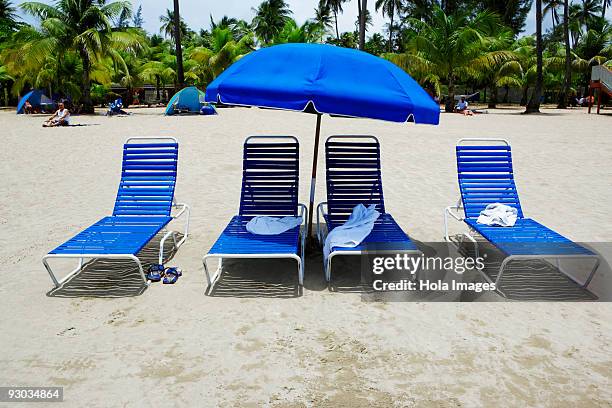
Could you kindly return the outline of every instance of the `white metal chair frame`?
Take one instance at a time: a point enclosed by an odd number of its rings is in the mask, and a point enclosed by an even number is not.
[[[514,261],[539,259],[556,268],[568,278],[585,290],[591,281],[600,264],[601,260],[598,255],[588,255],[556,255],[552,256],[532,255],[510,255],[504,258],[501,264],[495,282],[482,269],[478,268],[479,272],[485,280],[489,283],[495,284],[496,289],[502,296],[506,297],[505,293],[501,290],[500,285],[502,277],[509,263]],[[580,283],[560,266],[561,259],[594,259],[594,265],[586,280]],[[458,244],[450,238],[448,228],[449,216],[461,223],[465,221],[466,217],[460,215],[459,211],[464,210],[461,197],[460,195],[457,204],[445,207],[444,212],[444,239],[455,248],[459,251],[459,246],[465,241],[461,240]],[[478,258],[480,253],[478,242],[473,236],[479,233],[468,225],[468,232],[461,233],[460,236],[466,238],[473,243],[475,251],[475,258]],[[509,146],[509,142],[505,139],[485,138],[462,138],[457,142],[457,146],[465,142],[499,142]],[[547,261],[547,259],[555,259],[555,265]]]
[[[148,286],[150,282],[145,275],[142,264],[138,257],[133,254],[47,254],[42,258],[42,262],[50,276],[56,288],[59,288],[77,273],[81,272],[86,259],[96,259],[100,258],[109,259],[127,259],[136,263],[140,274],[144,284]],[[178,209],[177,213],[171,216],[171,222],[181,217],[186,214],[185,224],[182,238],[178,242],[176,238],[176,231],[169,231],[164,227],[161,231],[164,235],[160,242],[158,262],[162,265],[164,258],[164,245],[166,240],[170,237],[172,237],[175,251],[179,249],[186,240],[188,236],[189,229],[190,207],[184,203],[177,203],[173,198],[173,208]],[[56,277],[49,263],[50,259],[78,259],[78,264],[76,268],[60,279]],[[178,143],[177,139],[173,137],[131,137],[126,140],[126,144],[133,140],[171,140],[176,143]]]
[[[306,205],[298,202],[298,206],[300,210],[299,215],[302,219],[303,230],[301,231],[300,244],[300,255],[284,253],[270,254],[222,254],[224,253],[206,254],[202,259],[202,261],[208,285],[206,290],[206,294],[210,294],[222,273],[223,259],[293,259],[297,261],[298,277],[299,286],[303,286],[304,277],[305,242],[307,231],[307,227],[308,211]],[[252,139],[282,139],[289,138],[298,142],[297,138],[293,136],[270,136],[258,135],[256,136],[250,136],[245,139],[245,143]],[[212,277],[209,272],[207,261],[212,258],[218,258],[218,266]]]
[[[373,252],[369,251],[353,250],[349,248],[345,248],[344,250],[337,250],[330,253],[326,262],[324,262],[324,272],[325,278],[328,283],[331,282],[331,271],[332,259],[337,256],[359,256]],[[321,216],[324,217],[328,212],[323,208],[328,206],[327,200],[318,204],[316,210],[316,237],[322,247],[329,232],[326,227],[326,233],[322,233],[321,220]],[[375,250],[375,254],[403,254],[420,255],[422,252],[418,250]],[[357,139],[370,138],[379,143],[378,138],[372,135],[332,135],[327,138],[327,140],[334,138],[341,139],[348,139],[355,138]],[[382,172],[382,165],[381,167],[381,174]]]

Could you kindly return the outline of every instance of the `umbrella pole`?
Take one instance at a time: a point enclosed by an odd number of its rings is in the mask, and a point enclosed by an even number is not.
[[[317,118],[315,136],[315,141],[313,155],[312,173],[311,180],[310,195],[310,199],[308,217],[308,233],[307,237],[309,240],[312,235],[312,226],[313,214],[315,210],[314,204],[315,196],[315,191],[317,172],[318,153],[319,145],[320,132],[321,122],[321,114],[317,112]]]

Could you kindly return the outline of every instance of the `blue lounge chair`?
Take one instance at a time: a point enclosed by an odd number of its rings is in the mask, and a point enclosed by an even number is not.
[[[298,226],[279,235],[260,235],[252,234],[246,230],[246,225],[254,216],[271,216],[275,217],[300,216],[306,221],[306,207],[298,202],[299,160],[299,142],[294,136],[252,136],[245,139],[243,158],[243,172],[239,214],[234,216],[208,253],[202,259],[208,283],[209,294],[222,273],[223,259],[236,258],[288,258],[297,260],[299,286],[303,285],[304,265],[304,243],[305,235]],[[217,258],[219,262],[218,268],[212,278],[209,273],[207,263],[208,258]]]
[[[449,216],[466,223],[470,230],[479,234],[500,250],[505,256],[494,282],[481,270],[483,276],[489,283],[495,283],[499,292],[505,296],[499,288],[504,271],[509,262],[517,260],[542,259],[556,259],[558,269],[575,282],[584,288],[588,286],[600,263],[600,257],[588,249],[566,238],[532,219],[524,217],[514,178],[511,150],[508,141],[501,139],[470,139],[459,139],[456,149],[459,189],[462,196],[457,204],[445,209],[445,240],[454,244],[449,235],[448,228]],[[487,205],[493,203],[500,203],[516,208],[518,213],[518,219],[513,227],[491,226],[477,223],[477,218]],[[595,261],[594,266],[584,283],[580,283],[560,269],[559,260],[568,258],[591,259]],[[473,243],[478,257],[478,243],[472,234],[464,233],[463,236]],[[464,217],[455,214],[460,210],[464,211]]]
[[[52,251],[44,257],[42,261],[56,287],[60,286],[81,270],[85,259],[105,258],[110,259],[130,259],[136,263],[144,283],[148,284],[142,265],[136,254],[172,220],[186,214],[184,236],[177,242],[176,232],[167,230],[160,242],[159,263],[163,263],[164,242],[171,236],[176,250],[182,245],[188,236],[189,216],[189,206],[181,203],[175,204],[174,195],[177,173],[178,151],[178,142],[173,138],[129,138],[123,148],[123,160],[121,178],[112,216],[103,218]],[[78,259],[78,266],[60,281],[56,278],[49,264],[50,259],[69,258]],[[174,206],[178,212],[172,216],[171,211]],[[151,143],[154,139],[157,143]]]
[[[374,204],[381,215],[375,223],[374,228],[361,244],[353,248],[333,247],[324,268],[326,280],[331,282],[331,267],[333,257],[340,255],[360,255],[368,252],[377,253],[405,253],[418,255],[422,253],[386,210],[384,201],[381,171],[380,146],[376,136],[330,136],[326,141],[326,167],[327,201],[317,205],[317,235],[319,242],[323,245],[326,237],[321,226],[321,215],[327,223],[327,232],[346,222],[354,207],[359,204],[367,206]]]

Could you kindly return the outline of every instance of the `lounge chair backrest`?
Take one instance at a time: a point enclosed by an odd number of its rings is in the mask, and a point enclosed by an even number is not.
[[[326,163],[327,203],[330,223],[335,226],[343,223],[347,220],[355,206],[359,204],[368,205],[375,204],[378,211],[385,214],[385,209],[381,173],[380,146],[378,140],[373,136],[330,136],[325,143]]]
[[[481,139],[461,139],[456,147],[458,179],[464,211],[467,218],[477,218],[482,210],[489,204],[501,203],[518,209],[518,218],[524,218],[516,187],[514,178],[511,151],[510,147],[506,141],[500,139],[501,144],[489,144],[485,145],[481,142],[493,143],[493,140]],[[469,143],[480,143],[475,145]]]
[[[248,217],[257,216],[297,216],[298,208],[299,152],[299,144],[297,138],[290,136],[252,136],[247,138],[244,144],[243,159],[243,173],[240,204],[239,215]]]
[[[170,139],[164,143],[139,143],[138,138],[132,138],[124,145],[123,154],[122,174],[113,214],[117,216],[170,216],[174,195],[177,174],[178,152],[178,144],[175,139]]]

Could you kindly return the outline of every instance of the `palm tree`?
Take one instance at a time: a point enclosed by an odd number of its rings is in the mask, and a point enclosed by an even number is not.
[[[239,41],[235,41],[230,28],[216,28],[211,31],[211,48],[197,47],[189,52],[189,59],[195,62],[190,71],[190,76],[202,85],[206,85],[220,74],[233,63],[254,49],[254,40],[252,35],[243,36]]]
[[[147,82],[154,81],[156,88],[156,100],[160,102],[161,98],[160,88],[168,82],[172,82],[176,76],[176,72],[169,66],[162,61],[156,61],[149,61],[142,65],[142,69],[139,74],[139,78],[143,81]]]
[[[4,91],[4,106],[8,106],[8,100],[9,96],[8,89],[8,82],[13,80],[12,76],[9,75],[6,67],[4,66],[0,66],[0,84],[1,84]]]
[[[0,20],[8,22],[16,22],[17,16],[16,9],[12,5],[11,1],[7,0],[0,0]]]
[[[175,49],[177,61],[177,69],[178,83],[181,88],[183,87],[185,82],[184,77],[184,72],[182,51],[181,40],[181,32],[180,25],[181,21],[179,9],[179,0],[174,0],[174,31]]]
[[[513,54],[517,57],[517,61],[520,65],[520,70],[514,74],[516,78],[520,83],[520,87],[522,90],[522,97],[520,103],[521,106],[525,106],[528,101],[529,88],[535,84],[537,66],[535,54],[535,39],[532,35],[518,39],[511,48]]]
[[[340,41],[340,35],[338,25],[338,14],[343,12],[342,4],[349,0],[321,0],[321,3],[323,3],[330,9],[334,16],[334,20],[336,36],[336,40]]]
[[[569,9],[569,27],[570,33],[572,40],[572,47],[575,47],[579,40],[582,34],[582,24],[580,14],[582,9],[580,5],[572,2]]]
[[[159,17],[159,19],[162,24],[159,31],[164,37],[172,39],[174,42],[175,32],[175,24],[174,11],[166,9],[166,14]],[[182,37],[187,36],[189,28],[188,27],[182,18],[180,20],[180,33]]]
[[[316,22],[312,21],[306,21],[302,26],[298,26],[294,19],[288,19],[283,29],[274,40],[274,43],[278,44],[283,43],[312,43],[319,42],[324,33],[324,29]]]
[[[404,54],[389,54],[384,56],[412,75],[416,76],[422,82],[426,81],[435,84],[442,79],[448,86],[448,95],[445,110],[452,113],[454,105],[455,86],[460,78],[466,78],[470,76],[470,66],[479,58],[482,65],[486,60],[491,65],[508,59],[510,55],[507,51],[483,51],[492,33],[499,30],[500,24],[497,16],[489,12],[481,12],[472,17],[466,13],[459,13],[448,15],[438,6],[433,9],[429,22],[425,22],[418,19],[409,19],[412,38],[408,41],[407,50]]]
[[[0,40],[4,41],[4,39],[9,37],[11,33],[15,31],[18,27],[16,9],[12,5],[12,3],[8,0],[0,0]]]
[[[521,82],[515,75],[521,73],[522,68],[518,60],[518,56],[512,52],[508,51],[513,41],[514,35],[513,31],[509,29],[494,34],[496,35],[484,38],[481,50],[482,55],[475,58],[466,68],[466,72],[472,77],[490,88],[490,96],[488,104],[488,108],[495,109],[498,101],[498,89],[501,87],[521,86]]]
[[[612,6],[612,0],[602,0],[601,9],[602,10],[601,15],[602,19],[605,19],[605,15],[606,13],[607,7]]]
[[[368,14],[367,5],[367,0],[357,0],[358,8],[359,30],[359,49],[364,51],[365,47],[365,39],[367,27],[367,18]]]
[[[562,91],[559,95],[558,108],[563,109],[567,108],[568,96],[570,91],[571,83],[571,51],[570,47],[569,24],[569,0],[564,0],[563,33],[564,37],[565,51],[565,72],[564,85]]]
[[[365,16],[365,20],[366,32],[373,26],[373,20],[372,15],[369,10],[366,10]],[[359,35],[360,27],[360,19],[358,16],[358,18],[355,22],[355,30]]]
[[[389,26],[389,52],[392,52],[393,48],[393,37],[394,19],[396,12],[400,10],[402,6],[402,0],[376,0],[375,8],[377,12],[381,8],[383,16],[388,16],[390,21]]]
[[[542,31],[542,0],[536,0],[536,56],[537,60],[536,71],[536,80],[534,92],[528,104],[527,105],[525,113],[539,113],[540,101],[542,95],[543,79],[543,54]]]
[[[283,0],[265,0],[255,9],[253,9],[255,16],[252,22],[255,34],[263,44],[269,44],[281,31],[284,27],[286,22],[292,13],[287,3]]]
[[[589,30],[581,37],[574,50],[575,51],[574,58],[572,62],[573,67],[580,73],[581,81],[587,89],[590,80],[591,70],[592,66],[598,65],[602,65],[612,66],[612,25],[606,22],[600,30]]]
[[[41,66],[49,56],[55,56],[61,60],[65,54],[74,51],[78,57],[82,68],[80,87],[82,112],[93,113],[93,106],[90,95],[92,75],[96,64],[106,57],[110,58],[117,64],[121,64],[123,60],[120,51],[135,53],[142,49],[144,41],[139,31],[130,29],[119,31],[113,31],[111,22],[127,10],[131,10],[131,5],[129,1],[108,2],[104,0],[58,0],[52,5],[36,2],[25,2],[20,6],[25,12],[40,20],[40,28],[26,27],[16,34],[17,42],[9,58],[17,70]]]
[[[578,18],[581,24],[585,26],[587,31],[589,30],[594,21],[598,19],[599,15],[602,10],[602,6],[599,4],[599,0],[582,0],[579,4],[579,9]]]
[[[543,0],[544,7],[543,11],[543,15],[546,16],[550,11],[551,15],[553,31],[559,23],[559,19],[558,10],[564,4],[564,0]]]
[[[329,6],[325,2],[325,0],[320,0],[318,4],[317,8],[314,9],[315,15],[313,21],[320,26],[322,30],[321,37],[321,43],[323,39],[323,35],[332,30],[334,21],[331,15],[331,10]]]

